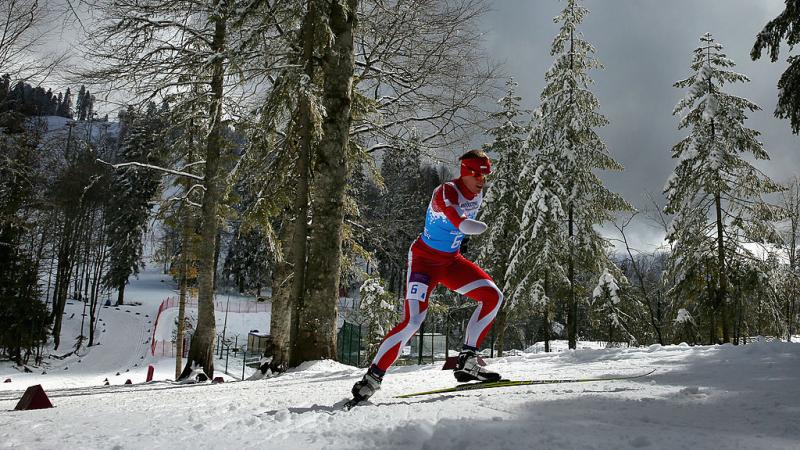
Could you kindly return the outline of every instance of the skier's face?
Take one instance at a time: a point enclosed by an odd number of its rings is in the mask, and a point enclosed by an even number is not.
[[[462,176],[462,180],[467,189],[474,194],[477,194],[481,192],[484,186],[485,182],[485,177],[482,173],[477,175],[468,175]]]

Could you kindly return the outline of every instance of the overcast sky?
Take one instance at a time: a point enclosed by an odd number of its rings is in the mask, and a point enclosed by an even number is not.
[[[777,82],[784,69],[788,48],[784,47],[780,62],[770,63],[768,58],[751,62],[749,55],[757,33],[785,8],[784,0],[588,0],[580,3],[591,11],[580,28],[585,38],[596,47],[598,58],[606,68],[591,74],[596,83],[593,90],[600,100],[600,110],[612,123],[599,131],[612,155],[626,167],[624,172],[603,175],[607,185],[638,207],[644,204],[642,196],[647,191],[659,194],[675,165],[670,156],[670,148],[688,133],[677,129],[678,118],[672,115],[673,108],[685,92],[671,86],[674,82],[690,75],[689,62],[702,34],[709,32],[725,47],[724,52],[737,63],[736,70],[748,76],[752,82],[728,88],[729,92],[746,97],[760,106],[763,111],[752,114],[746,125],[761,132],[765,147],[772,159],[756,165],[778,182],[800,173],[800,137],[791,134],[789,122],[774,118],[773,114],[777,101]],[[485,16],[486,46],[490,54],[502,63],[506,74],[515,78],[524,106],[530,109],[538,107],[539,95],[544,85],[544,73],[553,63],[548,51],[559,26],[553,20],[567,2],[554,0],[494,0],[491,13]],[[640,223],[634,231],[639,245],[658,243],[664,235]]]

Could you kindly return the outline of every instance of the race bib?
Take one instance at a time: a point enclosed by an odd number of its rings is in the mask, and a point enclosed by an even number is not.
[[[408,284],[406,298],[409,300],[414,300],[422,302],[426,302],[430,278],[428,275],[420,273],[411,273]]]
[[[408,291],[407,298],[410,300],[416,300],[422,302],[427,301],[426,294],[427,296],[428,285],[423,283],[417,282],[411,282],[408,287]]]

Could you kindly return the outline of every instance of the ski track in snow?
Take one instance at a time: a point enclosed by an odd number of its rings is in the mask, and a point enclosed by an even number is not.
[[[800,344],[758,343],[745,346],[688,347],[684,346],[597,350],[516,356],[490,360],[491,366],[509,378],[568,378],[637,373],[657,367],[655,375],[634,380],[504,388],[404,399],[392,398],[403,393],[454,385],[452,374],[436,365],[411,366],[391,370],[372,402],[347,411],[340,410],[352,384],[363,370],[328,361],[308,363],[297,370],[272,379],[145,392],[129,391],[53,399],[56,409],[0,413],[0,448],[188,448],[201,445],[213,448],[244,448],[263,447],[289,449],[344,448],[492,449],[543,448],[670,448],[795,449],[800,445],[800,427],[795,426],[800,407]],[[13,409],[14,400],[0,400],[0,409]]]
[[[0,365],[0,379],[13,378],[13,383],[0,383],[0,448],[46,449],[265,448],[290,449],[521,449],[800,449],[800,343],[761,342],[742,346],[657,346],[629,349],[587,349],[546,354],[530,353],[487,360],[491,367],[510,379],[556,379],[638,374],[656,368],[654,375],[633,380],[526,386],[443,394],[403,399],[394,396],[456,385],[451,372],[441,370],[440,364],[392,368],[372,401],[348,411],[341,410],[353,384],[364,370],[330,361],[311,362],[278,377],[256,381],[185,386],[162,382],[174,376],[174,359],[150,357],[148,343],[159,302],[172,293],[158,274],[145,272],[127,291],[143,305],[101,309],[100,344],[81,356],[48,360],[47,375],[36,372],[24,375],[7,365]],[[42,383],[56,408],[32,411],[12,411],[26,386]],[[73,319],[65,321],[63,355],[79,333],[82,304],[76,302],[67,309]],[[155,365],[155,383],[120,386],[127,378],[142,384],[148,363]],[[99,387],[107,376],[113,386]],[[218,359],[216,376],[225,364]],[[242,373],[240,364],[230,373]]]

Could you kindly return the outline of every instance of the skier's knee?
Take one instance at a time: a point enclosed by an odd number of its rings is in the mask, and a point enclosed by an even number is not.
[[[495,287],[497,295],[497,306],[495,307],[499,308],[502,304],[504,299],[504,296],[500,289]]]
[[[411,326],[415,331],[419,329],[425,318],[427,313],[427,310],[426,310],[411,316],[409,320],[409,323]]]

